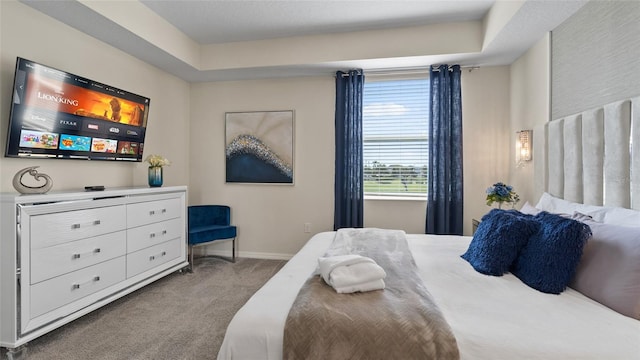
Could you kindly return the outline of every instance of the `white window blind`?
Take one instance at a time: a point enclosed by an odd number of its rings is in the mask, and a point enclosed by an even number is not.
[[[410,79],[382,80],[365,81],[363,97],[363,135],[364,189],[365,195],[426,197],[427,187],[429,94],[429,81],[428,77]]]

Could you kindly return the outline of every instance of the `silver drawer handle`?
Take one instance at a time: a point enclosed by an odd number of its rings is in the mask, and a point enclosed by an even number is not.
[[[152,255],[149,257],[149,261],[153,261],[154,260],[158,257],[161,257],[166,255],[166,251],[162,251],[162,252],[156,255]]]
[[[167,212],[166,208],[164,208],[159,210],[159,213],[163,214]],[[149,210],[149,215],[152,216],[156,214],[156,210],[151,210],[150,212]]]
[[[95,248],[94,250],[83,253],[75,253],[72,255],[72,259],[77,259],[81,258],[81,255],[86,254],[96,254],[101,252],[101,249],[99,248]]]
[[[85,226],[88,225],[95,225],[93,226],[99,225],[101,224],[101,220],[95,220],[91,222],[89,222],[84,224]],[[73,229],[77,229],[81,228],[82,224],[80,223],[75,223],[77,224],[72,224],[71,227]]]
[[[154,238],[158,235],[155,233],[150,233],[149,236],[150,238]],[[159,234],[162,236],[167,234],[167,232],[168,231],[164,230]]]
[[[90,284],[94,282],[96,282],[100,280],[100,276],[94,276],[92,279],[87,281],[83,283],[78,283],[72,284],[72,289],[80,289],[81,287],[81,286]]]

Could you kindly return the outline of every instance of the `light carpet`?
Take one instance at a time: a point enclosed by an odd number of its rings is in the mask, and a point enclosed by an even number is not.
[[[202,258],[195,261],[194,273],[174,273],[28,343],[25,358],[31,360],[74,360],[97,359],[111,360],[182,359],[187,360],[216,359],[227,326],[238,309],[272,276],[284,265],[286,261],[237,258],[234,264],[215,258]]]

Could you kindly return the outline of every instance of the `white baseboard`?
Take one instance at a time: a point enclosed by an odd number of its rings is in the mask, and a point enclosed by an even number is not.
[[[254,252],[245,252],[241,251],[238,255],[239,257],[243,257],[260,259],[283,260],[289,260],[294,256],[291,254],[270,253]]]
[[[287,260],[291,259],[293,255],[291,254],[274,253],[254,252],[240,251],[236,253],[236,257],[247,258],[261,259],[278,260]],[[206,249],[202,252],[198,252],[199,249],[195,248],[195,256],[202,255],[212,255],[228,257],[232,255],[230,250],[212,250]]]

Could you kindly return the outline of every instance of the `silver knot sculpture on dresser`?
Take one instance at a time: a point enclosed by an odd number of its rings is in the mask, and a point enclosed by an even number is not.
[[[43,194],[48,192],[52,188],[53,182],[51,178],[47,175],[43,173],[38,173],[36,169],[40,166],[35,166],[22,169],[16,173],[13,179],[13,186],[19,193],[24,194]],[[44,184],[40,186],[33,186],[25,185],[22,181],[23,176],[27,174],[27,173],[35,178],[36,181],[39,182],[44,178]]]

